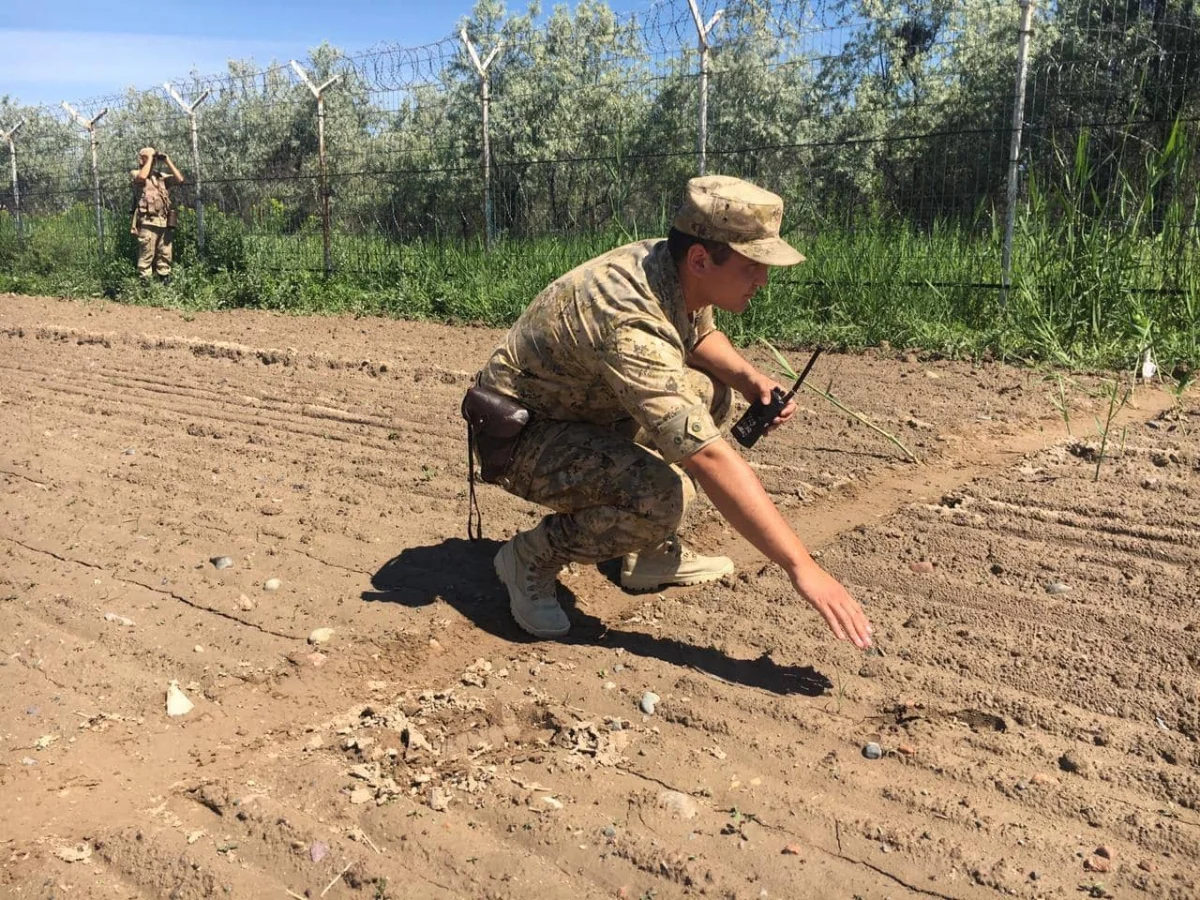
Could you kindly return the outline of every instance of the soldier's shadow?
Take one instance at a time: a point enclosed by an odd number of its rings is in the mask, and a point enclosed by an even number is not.
[[[454,537],[436,545],[408,548],[382,565],[372,578],[373,590],[361,593],[365,602],[391,602],[415,608],[443,600],[488,632],[511,642],[532,642],[536,640],[518,628],[508,611],[508,593],[495,574],[492,562],[502,543],[491,539],[474,542]],[[759,688],[781,695],[798,694],[815,697],[832,688],[831,680],[811,666],[781,666],[765,655],[753,660],[735,659],[713,648],[696,647],[671,638],[658,637],[639,631],[610,627],[578,608],[574,594],[560,582],[559,597],[572,622],[571,632],[558,642],[619,648],[638,656],[658,658],[673,665],[698,669],[727,682]]]

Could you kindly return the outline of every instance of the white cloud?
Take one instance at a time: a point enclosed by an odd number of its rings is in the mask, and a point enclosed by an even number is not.
[[[263,66],[273,60],[284,61],[293,57],[302,58],[308,48],[285,42],[247,39],[116,33],[0,29],[0,91],[8,90],[19,95],[23,85],[44,89],[56,85],[77,85],[83,83],[108,86],[107,90],[118,91],[130,86],[145,89],[156,87],[166,80],[183,79],[194,69],[204,76],[226,72],[227,60],[251,58]]]

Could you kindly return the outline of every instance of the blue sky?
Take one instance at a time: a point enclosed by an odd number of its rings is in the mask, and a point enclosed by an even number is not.
[[[471,11],[473,0],[418,2],[411,0],[359,0],[353,3],[265,0],[201,0],[195,3],[117,3],[107,0],[9,0],[0,3],[0,92],[24,104],[57,105],[61,100],[76,101],[120,92],[131,86],[146,90],[185,76],[194,68],[204,75],[225,72],[226,60],[252,58],[261,64],[302,57],[325,39],[346,51],[362,50],[386,39],[408,47],[426,44],[455,33],[457,23]],[[647,8],[652,0],[609,0],[609,6],[620,12]],[[528,9],[526,0],[506,4],[510,12]]]

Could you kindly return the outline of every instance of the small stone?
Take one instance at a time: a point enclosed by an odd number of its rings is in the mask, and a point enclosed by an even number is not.
[[[543,804],[548,808],[552,810],[561,810],[563,807],[563,802],[552,796],[543,796],[541,799]]]
[[[110,612],[104,615],[105,620],[124,627],[131,627],[134,625],[134,621],[127,617]]]
[[[428,797],[428,804],[430,808],[436,811],[445,811],[448,807],[450,800],[449,795],[442,789],[438,787],[434,787],[430,789]]]
[[[603,689],[607,691],[614,690],[617,686],[615,682],[611,681],[606,681],[603,685]]]
[[[210,558],[210,562],[216,569],[220,570],[228,568],[233,565],[233,560],[227,556],[217,556]]]
[[[1099,873],[1105,873],[1110,870],[1111,864],[1109,860],[1098,856],[1092,856],[1085,860],[1083,868],[1087,871]]]
[[[195,645],[193,649],[194,653],[205,653],[205,648],[201,645]]]
[[[91,846],[85,843],[81,843],[71,847],[60,848],[54,853],[58,858],[69,863],[82,862],[89,860],[93,852]]]
[[[1038,871],[1034,870],[1030,872],[1028,877],[1032,881],[1037,881],[1041,879],[1041,875]]]
[[[862,755],[868,759],[874,760],[879,759],[883,755],[881,746],[877,743],[873,742],[868,742],[863,748]]]
[[[1141,870],[1150,873],[1157,871],[1157,866],[1153,863],[1146,860],[1142,860],[1137,863],[1137,867]]]
[[[1071,773],[1078,774],[1086,777],[1088,766],[1086,760],[1076,754],[1072,751],[1067,751],[1059,758],[1058,762],[1061,769],[1066,772]]]
[[[35,766],[38,764],[36,759],[29,757],[23,757],[21,760],[21,764],[27,766]]]
[[[1094,850],[1095,855],[1106,859],[1111,860],[1115,858],[1114,850],[1109,845],[1101,845]]]
[[[906,743],[902,743],[897,746],[897,750],[901,755],[910,756],[916,754],[916,748],[912,745]]]
[[[784,855],[800,855],[802,852],[802,848],[799,844],[786,844],[781,852]]]
[[[310,664],[315,668],[319,668],[324,665],[327,659],[326,655],[319,652],[314,652],[309,654],[305,657]]]
[[[1032,775],[1029,780],[1032,784],[1041,785],[1056,783],[1054,778],[1044,773],[1039,772]]]
[[[364,786],[358,786],[349,792],[349,800],[351,804],[358,805],[362,805],[374,799],[375,795],[373,790]]]
[[[641,711],[647,715],[654,715],[656,706],[660,701],[660,697],[655,693],[650,691],[646,691],[641,698],[639,705]]]
[[[264,581],[263,589],[267,591],[276,591],[280,588],[282,583],[279,578],[271,578]]]
[[[682,792],[670,790],[664,790],[657,796],[657,805],[669,811],[674,816],[685,820],[695,818],[699,813],[699,808],[693,799]]]
[[[612,840],[616,838],[617,832],[614,826],[609,825],[602,828],[602,833],[605,838]]]
[[[240,594],[238,601],[238,606],[243,611],[250,611],[254,609],[254,602],[244,594]]]
[[[169,684],[166,696],[166,707],[167,715],[171,717],[177,717],[186,715],[194,708],[194,704],[181,690],[177,681],[172,680]]]
[[[1141,483],[1142,488],[1149,491],[1157,491],[1160,487],[1160,482],[1158,478],[1152,477],[1144,478]]]
[[[440,653],[443,649],[441,643],[435,638],[429,638],[428,645],[431,651]]]
[[[334,634],[334,630],[328,627],[324,627],[313,630],[308,637],[308,643],[315,645],[321,645],[329,642],[332,638]]]
[[[1055,581],[1050,581],[1045,586],[1045,592],[1052,595],[1062,594],[1070,591],[1071,587],[1063,582]]]
[[[932,574],[935,570],[935,564],[929,560],[922,560],[908,564],[910,570],[916,574]]]
[[[319,841],[315,841],[310,845],[309,852],[310,858],[312,862],[319,862],[329,855],[329,848],[326,843]]]

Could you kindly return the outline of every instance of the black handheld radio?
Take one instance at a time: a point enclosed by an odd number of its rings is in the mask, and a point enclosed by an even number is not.
[[[743,447],[751,448],[765,432],[767,428],[785,407],[801,386],[823,349],[817,347],[791,389],[786,394],[777,386],[772,392],[772,398],[770,404],[764,404],[759,401],[753,402],[731,430],[733,436]]]

